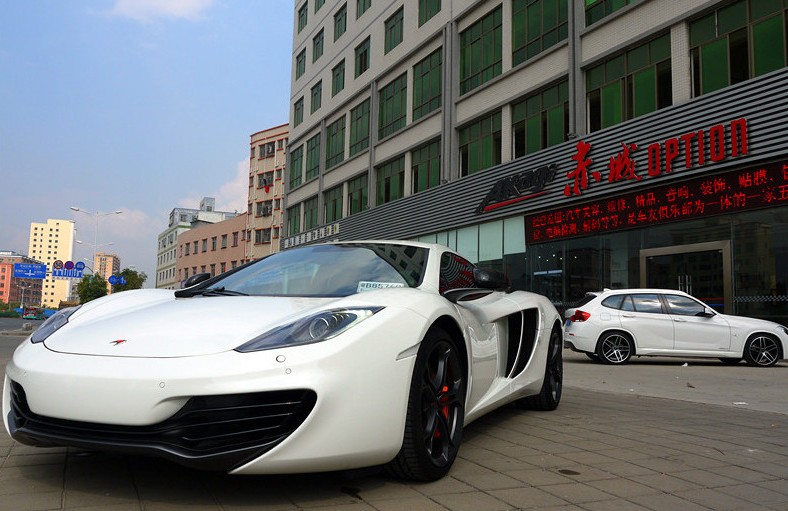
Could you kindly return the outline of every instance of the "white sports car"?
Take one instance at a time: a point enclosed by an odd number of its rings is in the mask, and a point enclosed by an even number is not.
[[[4,425],[16,441],[36,446],[66,446],[160,456],[192,467],[261,474],[326,471],[383,465],[396,477],[430,481],[446,475],[457,455],[464,425],[503,404],[514,402],[525,408],[552,410],[558,406],[562,388],[562,320],[553,305],[543,296],[521,291],[508,292],[508,280],[498,272],[480,269],[444,246],[420,243],[373,241],[313,245],[287,250],[211,278],[206,274],[193,276],[187,288],[177,291],[147,289],[117,293],[53,315],[16,350],[6,369],[2,403]]]

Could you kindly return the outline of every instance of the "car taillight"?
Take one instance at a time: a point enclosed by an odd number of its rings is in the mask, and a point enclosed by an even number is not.
[[[580,310],[576,310],[574,314],[571,316],[570,320],[573,322],[583,322],[590,318],[590,313]]]

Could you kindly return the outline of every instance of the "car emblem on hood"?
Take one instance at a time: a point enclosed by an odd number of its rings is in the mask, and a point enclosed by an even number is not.
[[[109,343],[116,346],[126,342],[126,340],[125,339],[122,339],[118,340],[112,341]]]

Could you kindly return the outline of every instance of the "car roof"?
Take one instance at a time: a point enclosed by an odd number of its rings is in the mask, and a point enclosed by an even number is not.
[[[607,288],[600,292],[593,292],[588,294],[604,295],[619,294],[680,294],[689,296],[688,294],[682,291],[673,289],[651,288],[637,288],[615,289],[607,289]]]

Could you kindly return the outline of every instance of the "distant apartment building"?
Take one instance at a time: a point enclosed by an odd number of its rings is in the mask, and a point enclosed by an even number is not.
[[[120,273],[120,259],[117,255],[100,252],[95,254],[93,265],[94,274],[101,275],[106,281],[113,275],[116,275]],[[112,290],[112,285],[107,281],[107,288],[108,294],[111,294]]]
[[[234,268],[245,262],[245,250],[244,235],[247,223],[246,214],[242,214],[224,221],[213,223],[196,221],[189,230],[182,233],[177,237],[176,275],[177,287],[187,278],[200,273],[209,273],[213,276]]]
[[[75,226],[73,220],[57,219],[48,219],[46,223],[31,223],[28,254],[30,258],[43,262],[47,265],[47,277],[43,283],[41,302],[41,306],[57,308],[61,301],[67,300],[71,294],[73,279],[65,278],[55,278],[51,277],[53,265],[56,261],[66,262],[72,261],[75,238]]]
[[[266,256],[279,250],[282,221],[282,207],[284,191],[283,175],[285,167],[288,136],[288,124],[279,126],[255,133],[250,138],[250,155],[246,246],[246,259],[251,260]]]
[[[34,305],[40,305],[42,296],[42,279],[37,279],[15,278],[13,269],[15,264],[19,263],[30,264],[43,264],[39,261],[12,251],[0,251],[0,302],[7,304],[10,303],[16,303]]]
[[[199,209],[181,208],[175,208],[170,212],[168,228],[159,234],[158,239],[156,276],[156,288],[167,289],[180,289],[180,279],[177,275],[177,241],[179,235],[191,229],[194,222],[207,223],[214,223],[238,216],[238,212],[229,212],[215,211],[215,199],[211,197],[205,197],[201,200]]]

